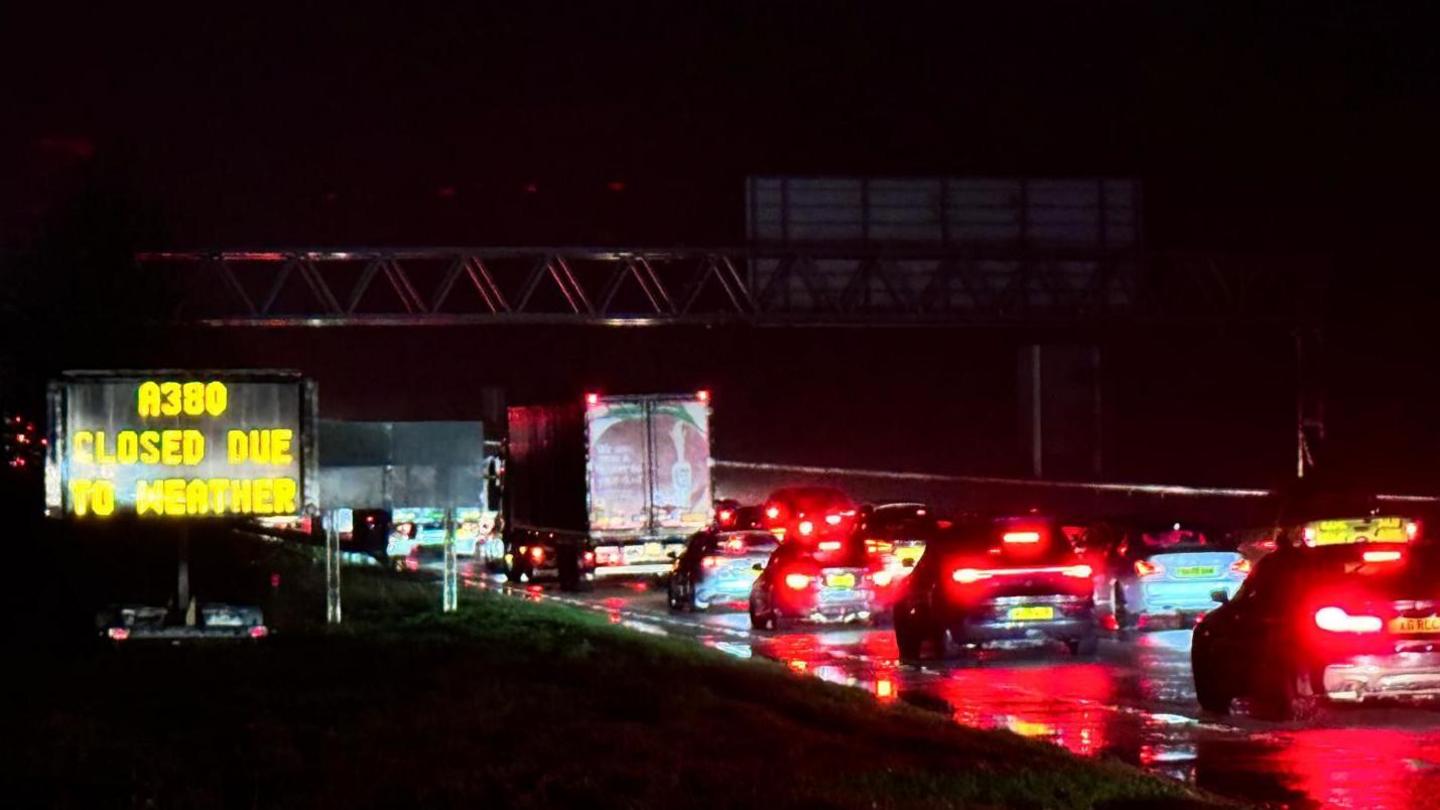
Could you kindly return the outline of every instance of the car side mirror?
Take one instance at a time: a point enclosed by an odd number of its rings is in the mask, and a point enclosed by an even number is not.
[[[1212,590],[1210,596],[1213,601],[1222,605],[1228,603],[1229,599],[1229,593],[1224,589],[1215,589],[1217,590]]]

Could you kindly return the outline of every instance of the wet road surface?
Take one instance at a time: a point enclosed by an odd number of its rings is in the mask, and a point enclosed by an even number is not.
[[[982,728],[1001,728],[1057,744],[1083,756],[1112,757],[1225,796],[1272,807],[1440,808],[1440,707],[1334,707],[1307,724],[1269,724],[1238,714],[1223,719],[1202,715],[1195,703],[1189,665],[1190,631],[1170,630],[1105,641],[1094,658],[1073,658],[1061,646],[990,650],[917,666],[899,663],[892,631],[857,625],[801,629],[782,633],[751,631],[744,609],[672,614],[661,589],[630,583],[601,586],[591,593],[571,595],[531,586],[533,598],[554,598],[607,613],[612,621],[640,631],[682,636],[734,656],[772,658],[797,673],[866,690],[882,701],[901,700],[948,714],[958,722]]]

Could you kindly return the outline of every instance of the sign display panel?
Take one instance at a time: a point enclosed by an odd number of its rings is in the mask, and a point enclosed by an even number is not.
[[[182,372],[131,373],[67,375],[51,386],[52,438],[46,485],[47,510],[49,514],[98,519],[120,514],[159,519],[248,516],[296,516],[315,504],[307,492],[310,484],[309,432],[313,423],[313,389],[296,374]]]

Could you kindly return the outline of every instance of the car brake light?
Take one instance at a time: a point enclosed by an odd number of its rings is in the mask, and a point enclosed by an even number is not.
[[[818,544],[818,549],[822,551],[837,551],[841,549],[842,543],[837,540],[831,540],[829,541],[823,541]]]
[[[804,520],[799,522],[797,529],[799,534],[803,536],[807,536],[813,533],[814,529],[814,524],[810,521]]]
[[[1036,531],[1020,531],[1018,532],[1007,532],[1002,535],[1002,539],[1004,543],[1027,544],[1032,544],[1040,542],[1041,536],[1040,532]]]
[[[1335,606],[1327,606],[1317,610],[1314,616],[1316,625],[1321,629],[1332,632],[1359,633],[1370,633],[1379,632],[1383,626],[1382,620],[1378,616],[1364,615],[1351,615],[1342,608]]]
[[[1137,560],[1134,564],[1135,573],[1140,577],[1149,577],[1163,572],[1163,567],[1157,564],[1147,560]]]
[[[726,546],[727,550],[731,552],[738,553],[744,552],[746,548],[745,542],[741,539],[735,538],[727,541]]]
[[[530,553],[533,561],[537,563],[542,562],[545,556],[544,548],[537,546],[530,548]]]
[[[1240,574],[1249,574],[1252,569],[1252,564],[1250,560],[1242,558],[1233,562],[1230,568],[1232,572]]]
[[[1306,545],[1313,546],[1317,538],[1317,532],[1314,527],[1306,526],[1303,531],[1303,540]]]
[[[117,641],[122,641],[128,639],[130,634],[128,628],[122,627],[113,627],[108,629],[107,634],[110,639]]]
[[[774,505],[766,507],[765,513],[766,517],[772,520],[780,518],[781,511],[779,507]]]
[[[593,406],[599,404],[599,394],[595,393],[586,393],[585,398],[586,404]]]
[[[966,584],[989,578],[992,575],[988,572],[971,568],[964,568],[953,571],[952,578],[955,582]]]
[[[718,558],[711,556],[702,557],[702,566],[708,568],[713,568],[718,566],[719,562]]]
[[[268,636],[268,628],[263,625],[257,625],[249,628],[248,633],[249,637],[255,639],[264,638]]]
[[[1373,550],[1363,552],[1363,560],[1367,563],[1393,562],[1398,561],[1402,558],[1402,553],[1398,550]]]
[[[872,580],[876,586],[885,587],[891,583],[893,576],[889,571],[882,570],[872,573]]]
[[[595,551],[585,551],[583,555],[584,562],[588,564],[593,563],[596,558]]]
[[[791,573],[786,575],[785,580],[785,584],[790,588],[796,590],[802,590],[808,588],[812,579],[810,575],[799,573]]]
[[[1068,566],[1061,569],[1062,575],[1070,577],[1081,578],[1088,578],[1092,576],[1093,572],[1091,566],[1084,564],[1078,565]]]
[[[834,526],[839,525],[842,521],[842,516],[839,514],[830,514],[825,517],[825,522],[829,525]]]
[[[1418,521],[1408,521],[1405,525],[1407,540],[1413,541],[1419,538],[1421,526]]]
[[[717,519],[723,525],[728,525],[734,520],[734,514],[732,510],[727,509],[723,509],[718,512]]]

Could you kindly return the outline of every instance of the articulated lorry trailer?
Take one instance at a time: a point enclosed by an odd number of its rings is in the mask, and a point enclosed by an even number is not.
[[[508,408],[508,454],[504,474],[505,570],[511,581],[526,582],[544,578],[557,578],[563,588],[578,589],[607,576],[667,574],[689,536],[709,525],[712,519],[710,395],[704,391],[686,395],[603,396],[588,393],[580,403]]]

